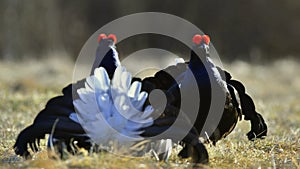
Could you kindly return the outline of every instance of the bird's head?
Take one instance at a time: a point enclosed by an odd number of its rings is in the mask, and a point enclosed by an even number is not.
[[[204,52],[205,55],[208,55],[209,54],[209,50],[210,38],[208,35],[202,35],[202,36],[198,34],[196,34],[193,38],[192,40],[193,44],[193,50],[196,51],[200,51]],[[202,54],[201,52],[200,54]]]
[[[189,65],[190,68],[195,67],[193,68],[199,67],[206,58],[209,57],[209,51],[210,37],[207,35],[202,35],[196,34],[192,39],[193,44],[191,54]]]
[[[102,35],[101,33],[98,37],[98,41],[99,45],[108,46],[115,46],[113,45],[117,43],[117,40],[116,35],[112,34],[109,34],[107,37],[107,35],[102,33]]]
[[[99,67],[104,67],[107,71],[109,75],[110,79],[112,77],[116,67],[120,65],[120,61],[118,55],[115,45],[117,43],[117,39],[116,35],[112,34],[109,34],[108,36],[105,34],[100,34],[98,37],[98,45],[96,53],[96,57],[94,62],[93,67],[91,71],[91,75],[92,75],[95,69]]]

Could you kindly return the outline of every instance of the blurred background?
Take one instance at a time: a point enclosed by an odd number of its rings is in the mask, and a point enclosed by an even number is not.
[[[0,0],[0,60],[22,60],[30,58],[41,59],[53,54],[69,57],[75,60],[81,48],[85,42],[94,32],[107,23],[122,16],[139,12],[151,11],[168,13],[176,15],[189,21],[199,27],[202,31],[211,36],[214,44],[222,59],[229,61],[236,59],[248,61],[268,61],[272,59],[291,57],[295,58],[299,57],[300,51],[299,45],[300,41],[300,1],[296,0],[267,0],[263,1],[259,0],[244,1],[236,0],[229,1],[213,0],[191,0],[187,1],[173,0],[158,1],[154,0],[149,1],[135,0],[128,1],[120,0],[83,0],[50,0],[29,0],[25,1],[21,0]],[[166,43],[171,39],[165,38],[159,38],[151,36],[143,35],[127,39],[125,43],[121,43],[117,46],[122,56],[125,56],[139,49],[151,47],[157,47],[172,51],[173,53],[184,54],[188,51],[181,43]]]
[[[57,91],[73,80],[74,68],[74,63],[83,45],[93,33],[106,24],[123,16],[140,12],[160,12],[169,13],[183,18],[194,24],[211,37],[214,46],[218,52],[225,68],[229,71],[238,79],[244,80],[248,83],[255,82],[255,86],[261,84],[263,80],[268,81],[278,78],[278,82],[287,81],[298,89],[300,79],[295,77],[299,71],[300,41],[300,0],[256,0],[246,1],[234,0],[230,1],[212,0],[191,0],[187,1],[173,0],[158,1],[154,0],[132,0],[128,1],[120,0],[50,0],[0,0],[0,88],[10,87],[14,91],[35,89],[40,86],[44,88],[54,87]],[[166,36],[150,34],[143,34],[127,38],[116,45],[121,59],[128,58],[134,53],[143,49],[156,48],[175,54],[188,59],[190,51],[188,47],[178,41]],[[136,65],[148,66],[146,64],[162,64],[161,68],[170,63],[169,60],[161,58],[158,61],[150,54],[140,59],[127,60],[127,67],[141,68]],[[86,70],[79,68],[80,72],[90,72],[90,66]],[[278,83],[274,83],[274,90],[278,90]],[[264,91],[264,82],[260,91]]]
[[[49,99],[60,94],[63,87],[72,82],[74,73],[74,63],[83,45],[93,33],[106,24],[120,17],[140,12],[160,12],[169,13],[185,19],[194,24],[211,37],[213,43],[220,56],[224,68],[245,85],[247,92],[254,99],[258,113],[262,113],[269,127],[268,136],[264,142],[248,142],[245,136],[250,127],[245,121],[240,124],[229,137],[230,139],[215,147],[209,147],[212,168],[229,168],[233,165],[242,168],[299,168],[300,141],[300,64],[299,60],[300,52],[300,0],[175,0],[52,0],[0,0],[0,110],[1,114],[0,123],[0,144],[0,167],[2,162],[9,163],[16,160],[15,154],[12,147],[20,130],[32,123],[33,119],[39,111],[43,109]],[[187,59],[189,55],[189,49],[181,43],[169,37],[150,34],[144,34],[131,37],[117,44],[118,50],[123,63],[128,62],[132,68],[142,69],[151,64],[166,64],[167,60],[154,61],[153,52],[161,53],[165,56],[175,54]],[[134,54],[137,56],[148,55],[142,59],[126,60]],[[7,168],[23,167],[18,162]],[[149,48],[158,48],[162,50],[144,50]],[[45,162],[45,167],[54,166]],[[108,164],[114,164],[114,162],[104,162]],[[84,70],[77,67],[80,72]],[[89,66],[86,72],[90,72]],[[32,164],[38,160],[32,160]]]

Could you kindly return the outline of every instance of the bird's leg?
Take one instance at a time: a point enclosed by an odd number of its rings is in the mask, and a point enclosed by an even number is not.
[[[189,144],[184,144],[182,141],[181,144],[183,147],[183,149],[179,152],[178,156],[182,158],[188,158],[192,156],[191,149],[192,151],[192,146]],[[199,135],[196,129],[194,128],[196,127],[193,127],[190,132],[199,136]]]
[[[197,131],[194,127],[190,130],[188,134],[183,133],[185,132],[184,128],[177,126],[176,125],[172,132],[170,132],[170,135],[163,135],[162,133],[169,129],[175,121],[176,117],[173,116],[169,117],[164,116],[155,120],[153,125],[142,130],[144,130],[144,131],[142,135],[144,137],[151,137],[156,136],[160,134],[162,134],[162,136],[158,139],[171,139],[174,141],[179,141],[181,140],[176,140],[176,136],[181,135],[186,135],[181,141],[184,143],[184,147],[182,151],[178,155],[184,158],[191,157],[192,157],[194,163],[208,163],[208,154],[206,149],[202,142],[199,139],[199,135]],[[187,124],[183,122],[179,124]],[[185,119],[180,119],[183,120]]]
[[[189,132],[184,138],[182,141],[187,144],[184,148],[179,154],[179,156],[184,157],[192,157],[193,162],[205,164],[209,162],[209,158],[208,153],[204,145],[200,140],[198,135],[194,134],[191,132]]]
[[[199,136],[195,134],[194,134],[190,131],[181,141],[185,143],[185,145],[184,149],[180,152],[179,156],[184,157],[182,158],[192,157],[193,162],[198,163],[204,163],[202,164],[208,163],[208,153],[205,147],[201,141],[199,140]],[[163,132],[169,128],[169,126],[163,126],[157,127],[159,126],[150,126],[152,127],[147,127],[142,135],[144,137],[148,137],[155,136],[162,133]],[[168,136],[164,135],[159,139],[167,139],[171,138],[176,137],[176,134],[180,134],[180,132],[184,132],[179,129],[175,131],[174,130],[173,135]]]

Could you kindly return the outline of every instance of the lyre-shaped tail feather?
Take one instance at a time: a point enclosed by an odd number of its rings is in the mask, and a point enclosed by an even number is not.
[[[103,67],[95,69],[94,75],[87,78],[85,84],[85,88],[78,89],[79,99],[74,100],[73,103],[77,113],[79,121],[93,142],[104,145],[113,140],[117,140],[120,144],[138,141],[143,139],[140,135],[141,129],[149,126],[153,124],[153,120],[151,116],[153,110],[150,106],[143,110],[144,103],[148,95],[146,92],[141,92],[141,82],[135,82],[131,84],[131,74],[123,67],[118,66],[111,81],[106,71]]]

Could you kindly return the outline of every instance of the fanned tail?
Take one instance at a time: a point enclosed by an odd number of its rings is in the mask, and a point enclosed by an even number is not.
[[[109,143],[112,140],[118,140],[120,144],[138,141],[144,139],[139,135],[142,133],[141,129],[151,125],[153,121],[151,114],[153,110],[150,106],[143,111],[143,106],[148,95],[146,92],[141,92],[141,82],[135,82],[131,83],[131,74],[123,67],[118,66],[111,81],[107,72],[103,67],[96,68],[93,75],[87,78],[84,88],[78,89],[79,98],[73,101],[74,106],[77,111],[79,122],[85,130],[87,134],[95,143],[104,145]]]

